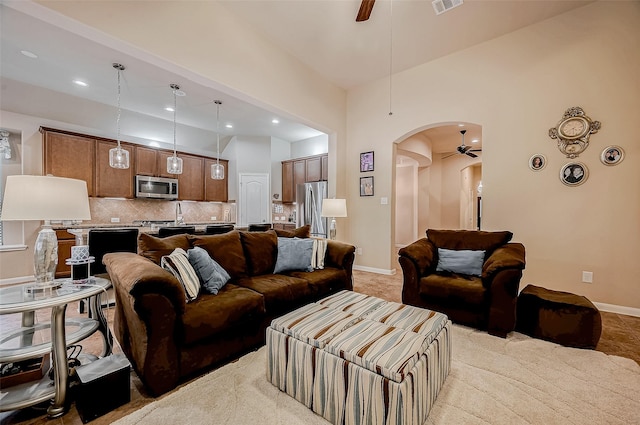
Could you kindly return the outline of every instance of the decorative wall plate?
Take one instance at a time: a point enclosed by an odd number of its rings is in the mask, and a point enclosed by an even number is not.
[[[610,166],[619,164],[624,158],[624,151],[620,146],[612,145],[605,148],[602,152],[600,158],[601,162],[606,165]]]
[[[545,168],[547,164],[547,160],[545,156],[541,154],[534,154],[529,160],[529,167],[534,171],[539,171]]]
[[[560,173],[560,178],[563,183],[568,186],[577,186],[583,184],[587,179],[589,174],[586,165],[580,162],[571,162],[566,164],[561,168]]]

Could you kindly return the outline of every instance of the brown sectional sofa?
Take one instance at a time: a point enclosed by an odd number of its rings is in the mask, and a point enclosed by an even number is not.
[[[152,395],[157,396],[174,388],[182,381],[203,372],[220,363],[238,356],[264,343],[266,328],[272,319],[307,303],[343,289],[352,290],[352,269],[355,247],[335,241],[327,241],[324,269],[310,271],[291,271],[273,274],[278,252],[278,236],[275,231],[259,232],[234,231],[220,235],[175,235],[162,239],[141,233],[139,241],[139,253],[111,253],[104,256],[103,260],[115,289],[116,303],[114,323],[115,335],[138,375]],[[187,250],[196,246],[202,248],[230,274],[231,280],[215,295],[203,293],[187,304],[184,289],[176,277],[159,265],[161,257],[179,247]]]

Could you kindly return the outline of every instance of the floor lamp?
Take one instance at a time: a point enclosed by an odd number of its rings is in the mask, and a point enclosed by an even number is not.
[[[347,217],[346,199],[330,199],[326,198],[328,199],[323,199],[322,207],[321,216],[331,218],[331,222],[329,231],[329,235],[330,239],[334,240],[336,236],[336,224],[335,217]]]
[[[80,180],[48,176],[14,175],[7,177],[0,220],[5,221],[17,221],[40,220],[44,222],[35,242],[34,259],[35,289],[42,289],[58,286],[54,284],[55,272],[58,260],[58,245],[55,231],[51,227],[50,221],[85,220],[91,220],[86,181]]]

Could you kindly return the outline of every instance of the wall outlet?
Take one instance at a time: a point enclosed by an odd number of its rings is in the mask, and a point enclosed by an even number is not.
[[[211,220],[214,221],[218,220],[217,219],[217,217],[215,216],[211,216]]]
[[[593,272],[587,271],[583,271],[582,274],[582,282],[587,283],[592,283],[593,281]]]
[[[382,205],[387,205],[388,203],[388,198],[386,197],[381,197],[380,200]]]
[[[118,223],[120,222],[120,218],[118,217],[112,217],[111,219],[111,223]]]
[[[362,249],[361,247],[357,247],[356,250],[356,254],[358,255],[362,255]]]

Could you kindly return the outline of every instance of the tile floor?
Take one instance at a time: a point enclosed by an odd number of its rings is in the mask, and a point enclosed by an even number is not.
[[[613,313],[601,312],[603,329],[599,343],[596,349],[608,354],[631,358],[640,364],[640,317],[625,316]],[[62,417],[50,420],[46,418],[46,402],[45,404],[17,411],[0,413],[0,425],[81,425],[82,421],[73,403],[69,411]],[[358,271],[354,271],[354,290],[383,298],[392,301],[400,301],[401,297],[402,273],[388,276]],[[107,414],[89,423],[93,425],[107,425],[153,401],[153,397],[149,396],[134,372],[131,371],[131,402],[122,406]],[[102,337],[97,334],[82,342],[84,352],[98,354],[102,347]],[[15,315],[0,316],[0,329],[5,329],[9,326],[19,326],[21,316]],[[76,304],[68,306],[67,316],[79,315]],[[43,312],[37,316],[39,321],[49,321],[48,312]],[[108,309],[107,314],[110,323],[113,319],[113,309]],[[120,348],[116,342],[113,349],[114,353],[121,353]],[[45,333],[39,337],[46,340],[49,336]]]

